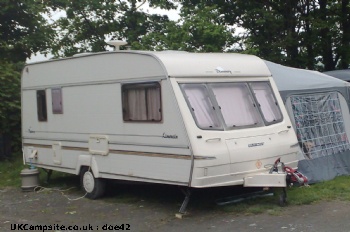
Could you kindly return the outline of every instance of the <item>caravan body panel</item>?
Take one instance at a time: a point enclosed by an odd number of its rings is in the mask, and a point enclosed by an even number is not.
[[[98,177],[133,180],[143,180],[162,183],[173,183],[181,185],[188,185],[191,166],[191,153],[188,140],[181,117],[164,69],[153,56],[140,54],[131,54],[105,53],[105,54],[71,58],[28,65],[23,71],[22,82],[22,129],[24,152],[26,162],[31,162],[40,167],[77,174],[82,166],[92,166],[95,171],[94,175]],[[147,83],[149,82],[159,84],[161,91],[162,103],[161,101],[162,119],[158,122],[124,122],[122,104],[122,86],[131,83]],[[46,121],[38,121],[37,96],[37,91],[44,91],[46,96],[47,114]],[[54,96],[51,91],[56,88],[61,89],[63,113],[53,113]],[[37,158],[30,161],[29,156],[32,149],[37,150]]]

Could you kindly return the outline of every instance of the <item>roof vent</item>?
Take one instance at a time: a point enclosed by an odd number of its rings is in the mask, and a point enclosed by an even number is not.
[[[120,50],[120,46],[126,45],[127,43],[127,42],[119,40],[115,40],[107,42],[107,44],[114,47],[114,51]]]

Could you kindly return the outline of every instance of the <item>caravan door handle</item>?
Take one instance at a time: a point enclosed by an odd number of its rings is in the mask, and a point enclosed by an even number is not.
[[[221,141],[221,138],[209,138],[211,139],[207,139],[204,141],[208,142]]]

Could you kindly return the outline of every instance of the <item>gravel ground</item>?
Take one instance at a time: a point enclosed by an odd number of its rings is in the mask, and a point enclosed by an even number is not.
[[[255,215],[236,215],[223,211],[189,207],[189,213],[181,219],[175,217],[181,202],[177,204],[172,201],[157,201],[157,193],[152,201],[138,199],[119,201],[108,198],[97,200],[90,200],[82,197],[80,191],[70,191],[66,192],[54,191],[22,192],[20,188],[6,188],[0,190],[0,231],[126,231],[187,231],[191,232],[204,231],[295,231],[301,232],[322,231],[350,232],[350,202],[334,201],[302,206],[290,206],[283,208],[282,212],[277,216],[270,215],[266,213]]]

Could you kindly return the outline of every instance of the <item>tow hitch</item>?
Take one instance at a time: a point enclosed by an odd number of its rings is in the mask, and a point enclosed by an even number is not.
[[[303,186],[308,186],[308,181],[307,177],[300,172],[297,171],[297,170],[285,165],[283,162],[282,163],[279,157],[275,162],[269,173],[272,174],[276,173],[280,173],[280,170],[284,173],[286,174],[286,187],[283,187],[283,190],[279,197],[279,203],[281,206],[285,206],[287,202],[287,190],[286,192],[287,187],[291,187],[296,184],[296,185]]]

